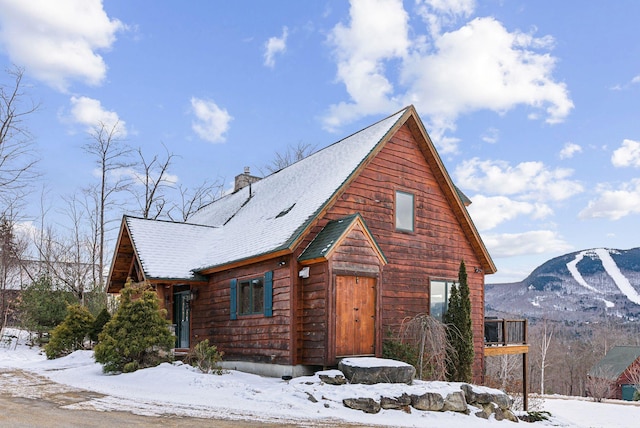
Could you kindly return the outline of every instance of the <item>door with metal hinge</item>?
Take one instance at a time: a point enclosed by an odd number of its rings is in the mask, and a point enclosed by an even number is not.
[[[363,355],[375,355],[375,316],[376,278],[352,276],[336,276],[336,357]]]

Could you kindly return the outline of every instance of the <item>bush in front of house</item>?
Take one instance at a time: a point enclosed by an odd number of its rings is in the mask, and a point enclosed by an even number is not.
[[[102,309],[95,318],[94,322],[92,323],[91,328],[89,332],[89,338],[92,342],[97,343],[99,339],[99,335],[103,330],[105,325],[111,320],[111,316],[105,306]]]
[[[67,355],[76,350],[83,349],[85,341],[88,337],[89,333],[94,322],[94,318],[87,308],[76,304],[68,307],[66,316],[62,322],[51,331],[50,335],[50,339],[44,349],[48,359],[58,358]]]
[[[401,361],[412,365],[416,370],[416,377],[422,380],[444,380],[446,375],[446,359],[451,347],[447,339],[447,330],[444,324],[428,314],[419,314],[413,317],[404,319],[396,336],[392,334],[383,343],[383,357]]]
[[[223,358],[224,352],[218,350],[215,345],[210,345],[208,339],[200,342],[191,350],[189,352],[185,359],[185,362],[190,365],[197,368],[204,373],[209,373],[221,375],[225,372],[219,365]]]
[[[141,368],[152,367],[171,359],[170,351],[174,343],[174,337],[169,329],[169,321],[165,318],[166,310],[161,310],[156,292],[144,282],[136,284],[128,281],[121,293],[120,307],[98,336],[99,340],[94,349],[95,360],[102,365],[104,373],[131,372]]]

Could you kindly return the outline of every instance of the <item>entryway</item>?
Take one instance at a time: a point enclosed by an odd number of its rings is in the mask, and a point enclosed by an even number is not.
[[[376,282],[375,278],[355,276],[336,276],[336,357],[375,355],[375,320]]]
[[[174,293],[173,323],[175,327],[176,342],[175,347],[179,349],[188,349],[190,346],[189,340],[190,336],[190,306],[189,304],[191,293],[190,291],[182,291]]]

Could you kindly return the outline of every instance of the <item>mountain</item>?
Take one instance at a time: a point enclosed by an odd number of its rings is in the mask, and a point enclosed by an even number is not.
[[[640,248],[624,250],[597,248],[570,253],[551,259],[537,268],[523,281],[509,284],[487,284],[485,288],[486,315],[504,317],[547,318],[552,320],[586,322],[594,320],[606,314],[613,315],[623,321],[634,321],[640,319]]]

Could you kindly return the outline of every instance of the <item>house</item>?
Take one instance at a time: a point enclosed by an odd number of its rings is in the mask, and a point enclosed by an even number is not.
[[[611,398],[632,401],[637,387],[640,382],[640,346],[615,346],[597,363],[590,369],[587,375],[588,377],[597,379],[608,380],[610,384]]]
[[[110,273],[107,291],[118,294],[128,278],[153,283],[176,328],[178,353],[207,338],[223,351],[230,367],[273,375],[296,375],[310,368],[334,366],[344,356],[381,356],[384,337],[398,328],[404,319],[422,313],[443,314],[452,284],[456,283],[461,260],[466,263],[471,294],[475,348],[474,377],[480,382],[483,370],[484,279],[497,270],[466,209],[467,198],[455,187],[413,106],[408,107],[283,169],[260,180],[236,180],[247,185],[197,211],[188,224],[123,217]]]

